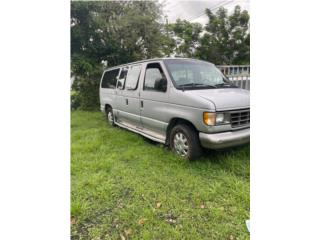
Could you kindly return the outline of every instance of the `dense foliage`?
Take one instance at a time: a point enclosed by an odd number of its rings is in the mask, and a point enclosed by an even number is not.
[[[71,68],[72,74],[75,78],[73,86],[72,107],[87,110],[96,110],[99,106],[98,92],[100,79],[103,68],[102,61],[106,62],[108,67],[138,60],[166,56],[181,56],[199,58],[219,64],[249,64],[249,46],[250,42],[249,27],[249,16],[247,11],[241,11],[240,7],[236,7],[232,14],[228,15],[226,9],[220,8],[215,14],[207,8],[206,13],[210,21],[204,28],[200,24],[178,19],[174,24],[165,24],[161,3],[154,1],[115,1],[93,2],[71,1]]]
[[[220,8],[214,15],[208,8],[206,11],[207,16],[209,17],[209,21],[205,28],[206,32],[200,40],[200,46],[197,50],[197,56],[202,59],[219,64],[248,64],[250,60],[250,45],[249,22],[249,15],[247,11],[241,11],[240,7],[236,6],[233,15],[228,16],[226,9]]]

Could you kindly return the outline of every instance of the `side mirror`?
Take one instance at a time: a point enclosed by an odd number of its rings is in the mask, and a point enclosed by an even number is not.
[[[158,80],[157,80],[155,84],[155,89],[157,89],[157,90],[162,92],[166,92],[167,88],[167,80],[163,78],[162,78]]]

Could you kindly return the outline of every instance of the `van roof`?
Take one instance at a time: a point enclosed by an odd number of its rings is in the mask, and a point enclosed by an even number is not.
[[[189,60],[202,61],[202,60],[190,58],[176,57],[165,57],[161,58],[156,58],[148,59],[132,62],[119,65],[108,68],[108,67],[103,71],[109,70],[115,68],[117,68],[129,65],[141,63],[152,61],[157,61],[161,60],[174,59],[176,60],[180,59]]]

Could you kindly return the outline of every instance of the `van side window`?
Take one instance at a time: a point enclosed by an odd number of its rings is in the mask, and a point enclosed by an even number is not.
[[[150,63],[152,64],[148,64],[146,70],[144,83],[143,90],[152,91],[156,91],[165,92],[167,87],[167,81],[162,69],[159,63]]]
[[[123,89],[124,87],[124,85],[128,71],[128,67],[123,67],[120,74],[117,84],[117,88],[119,89]]]
[[[141,69],[141,65],[137,65],[135,66],[131,66],[128,71],[125,83],[125,88],[129,90],[135,90],[137,87],[137,85],[140,74]]]
[[[120,68],[108,71],[105,72],[102,80],[101,87],[102,88],[112,88],[112,89],[116,88],[117,78],[117,77],[119,73],[119,69]]]

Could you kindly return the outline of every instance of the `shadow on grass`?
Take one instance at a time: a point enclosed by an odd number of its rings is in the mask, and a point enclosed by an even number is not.
[[[192,162],[200,162],[206,160],[208,160],[212,162],[220,162],[227,158],[228,156],[232,156],[236,154],[240,151],[244,151],[247,148],[249,148],[250,144],[246,144],[244,145],[220,150],[216,150],[203,148],[203,152],[201,157],[195,160],[191,161]],[[170,150],[169,146],[163,144],[152,140],[143,136],[142,137],[143,139],[146,144],[149,144],[153,146],[159,146],[163,145],[166,150],[170,151]]]
[[[142,138],[144,142],[153,146],[158,146],[162,144],[162,143],[155,141],[141,135]]]
[[[203,153],[201,157],[192,161],[181,158],[171,151],[169,147],[157,142],[151,140],[147,138],[143,137],[145,144],[150,144],[151,146],[158,147],[163,145],[165,150],[170,155],[169,159],[173,158],[177,160],[179,165],[184,168],[189,169],[193,169],[195,174],[197,175],[201,172],[210,169],[214,171],[220,171],[228,173],[236,176],[248,178],[249,161],[250,157],[249,153],[250,149],[250,144],[247,144],[240,146],[222,150],[203,149]]]
[[[245,151],[248,147],[249,149],[250,144],[245,144],[245,145],[229,148],[220,150],[204,149],[203,150],[203,157],[210,159],[219,159],[224,158],[229,155],[234,155],[242,151]]]
[[[121,127],[116,127],[120,130],[134,135],[139,136],[142,141],[141,143],[147,146],[158,148],[159,147],[163,148],[165,156],[167,154],[169,155],[164,159],[162,159],[163,163],[168,164],[172,160],[181,167],[189,168],[193,168],[196,172],[208,169],[225,171],[238,176],[243,176],[247,174],[249,156],[250,144],[240,146],[222,150],[203,149],[203,153],[201,157],[195,160],[190,161],[178,156],[171,151],[169,147],[161,143],[152,140],[148,138]]]

